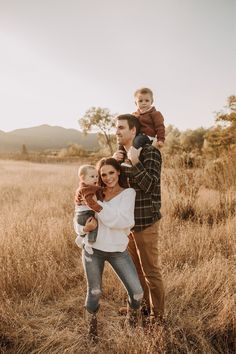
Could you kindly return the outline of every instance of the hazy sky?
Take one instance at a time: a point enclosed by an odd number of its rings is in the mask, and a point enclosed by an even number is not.
[[[138,87],[147,86],[154,90],[155,106],[164,114],[166,125],[172,124],[182,130],[193,129],[201,126],[208,127],[214,124],[214,111],[219,111],[225,104],[228,96],[236,93],[235,45],[236,37],[235,21],[236,7],[236,0],[116,0],[0,0],[0,130],[6,131],[43,124],[57,125],[69,128],[78,128],[78,119],[92,106],[108,107],[112,113],[126,113],[135,110],[133,93]]]

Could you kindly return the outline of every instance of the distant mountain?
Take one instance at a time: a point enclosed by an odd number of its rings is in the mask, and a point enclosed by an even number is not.
[[[86,150],[95,150],[99,147],[98,143],[97,134],[89,134],[85,135],[81,132],[75,129],[68,129],[57,126],[43,125],[34,127],[14,130],[10,132],[4,132],[0,130],[0,152],[12,152],[21,151],[22,145],[25,144],[28,150],[34,150],[38,151],[46,149],[58,149],[66,147],[70,144],[76,143]]]

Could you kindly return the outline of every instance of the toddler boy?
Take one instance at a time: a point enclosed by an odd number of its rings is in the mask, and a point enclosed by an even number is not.
[[[133,142],[133,146],[138,149],[146,144],[151,144],[158,149],[163,147],[165,139],[165,132],[164,119],[161,112],[157,111],[153,105],[153,92],[148,88],[142,88],[137,90],[134,94],[135,99],[135,103],[137,107],[137,111],[132,113],[139,121],[141,126],[139,134],[135,138]],[[122,164],[129,166],[129,162],[126,158],[126,154],[125,150],[122,145],[119,145],[118,149],[124,153],[124,159],[125,163]]]
[[[135,103],[138,109],[133,114],[140,121],[141,127],[140,131],[141,135],[138,135],[135,139],[134,143],[134,147],[138,148],[143,146],[141,137],[144,133],[150,140],[150,141],[154,147],[159,148],[163,147],[165,139],[165,132],[164,119],[161,112],[157,111],[153,105],[152,107],[153,101],[153,92],[148,88],[142,88],[137,90],[134,94],[135,99]],[[146,141],[144,139],[144,144]]]

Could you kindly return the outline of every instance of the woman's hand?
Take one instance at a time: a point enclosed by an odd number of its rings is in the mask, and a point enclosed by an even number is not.
[[[96,218],[92,217],[90,217],[86,222],[86,223],[83,229],[84,232],[87,233],[94,230],[94,228],[95,230],[97,226],[97,222]]]

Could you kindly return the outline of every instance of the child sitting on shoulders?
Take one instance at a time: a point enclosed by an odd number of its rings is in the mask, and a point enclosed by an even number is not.
[[[153,101],[153,92],[148,88],[142,88],[137,90],[134,94],[135,99],[135,103],[138,109],[132,114],[137,117],[141,125],[140,134],[135,139],[134,143],[134,147],[138,148],[142,146],[142,141],[141,137],[144,133],[150,140],[150,141],[155,148],[159,148],[163,147],[165,139],[165,132],[164,119],[160,111],[157,111],[153,105],[152,107]],[[136,144],[138,147],[135,146]]]
[[[134,94],[135,99],[135,103],[138,109],[132,113],[140,122],[140,131],[135,138],[133,142],[133,146],[137,149],[141,148],[147,144],[152,144],[155,148],[159,149],[163,147],[165,139],[165,132],[164,119],[160,111],[157,111],[153,105],[153,92],[148,88],[142,88],[137,90]],[[123,165],[130,166],[129,162],[126,158],[126,152],[123,146],[119,144],[118,150],[123,152],[124,157],[124,161]]]

